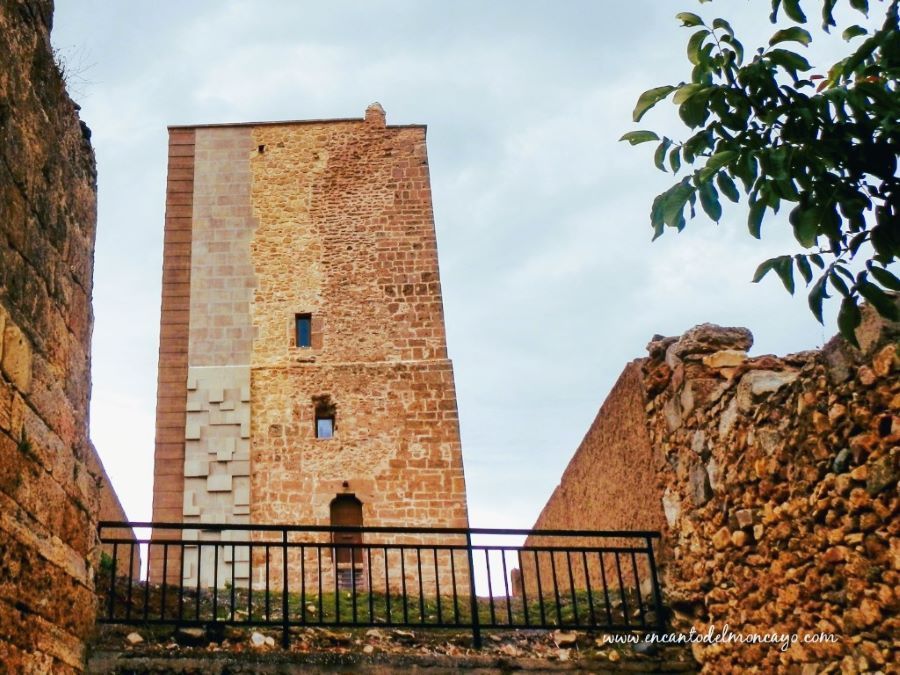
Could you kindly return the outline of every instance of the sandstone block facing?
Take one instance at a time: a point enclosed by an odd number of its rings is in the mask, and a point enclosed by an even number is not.
[[[31,391],[32,371],[32,348],[28,339],[18,326],[11,322],[6,322],[3,332],[3,340],[2,361],[0,365],[3,373],[21,394],[27,394]]]

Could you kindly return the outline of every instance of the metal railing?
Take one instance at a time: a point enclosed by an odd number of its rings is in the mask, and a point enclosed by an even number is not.
[[[658,532],[635,532],[382,527],[367,527],[101,522],[99,535],[105,551],[97,586],[101,599],[99,623],[201,626],[228,625],[281,628],[283,646],[288,647],[292,627],[410,627],[472,630],[474,646],[480,647],[482,629],[544,629],[563,628],[603,631],[663,631],[664,614],[653,548]],[[124,572],[140,554],[142,546],[150,569],[140,579]],[[152,528],[149,538],[120,536],[126,528]],[[520,543],[497,543],[516,537]]]

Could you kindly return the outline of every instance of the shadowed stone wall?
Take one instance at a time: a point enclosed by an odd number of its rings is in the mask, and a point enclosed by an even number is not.
[[[90,387],[91,288],[96,214],[96,171],[87,128],[79,122],[76,106],[68,97],[49,42],[53,3],[40,0],[16,0],[0,4],[0,664],[10,672],[70,672],[82,669],[85,637],[92,628],[95,614],[94,571],[100,557],[96,529],[97,518],[120,520],[125,517],[87,434]]]

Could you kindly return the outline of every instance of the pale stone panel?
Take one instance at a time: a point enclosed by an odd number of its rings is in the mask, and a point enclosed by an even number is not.
[[[255,283],[250,257],[250,242],[255,223],[250,206],[250,155],[255,149],[250,128],[244,127],[197,128],[195,139],[195,151],[191,269],[189,345],[189,366],[243,365],[249,363],[253,333],[250,321],[249,307]],[[225,401],[224,381],[209,385],[210,402]]]
[[[242,439],[242,423],[249,421],[249,403],[240,400],[242,389],[248,386],[250,375],[249,366],[197,366],[189,368],[189,378],[196,386],[189,393],[186,430],[184,476],[185,480],[184,522],[211,524],[248,523],[249,469],[247,441]],[[195,549],[185,551],[185,583],[196,583],[199,573],[201,585],[212,585],[217,578],[221,585],[232,577],[231,563],[222,554],[217,571],[213,566],[214,557],[210,548],[200,553]],[[226,533],[196,531],[185,531],[202,540],[222,541],[235,540],[240,541],[245,533],[237,533],[237,537],[226,537]],[[238,570],[234,570],[235,579],[244,579]],[[239,459],[242,450],[244,459]]]

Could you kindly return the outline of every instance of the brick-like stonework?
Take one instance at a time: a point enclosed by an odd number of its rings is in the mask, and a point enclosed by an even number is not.
[[[14,673],[72,673],[83,669],[84,641],[92,629],[95,615],[94,578],[101,554],[96,531],[98,519],[124,520],[124,514],[88,436],[93,248],[96,224],[96,171],[87,128],[80,121],[55,64],[49,38],[53,3],[41,0],[20,0],[0,4],[0,373],[0,671]],[[119,572],[127,573],[127,564],[120,564]]]
[[[187,345],[180,341],[178,358],[161,365],[160,401],[182,402],[182,414],[164,418],[181,434],[182,475],[161,481],[155,493],[180,493],[178,518],[190,522],[246,522],[262,523],[329,524],[331,502],[340,494],[353,494],[362,502],[364,525],[465,526],[468,521],[452,366],[447,355],[424,131],[424,126],[387,127],[380,105],[370,106],[365,119],[171,128],[168,210],[190,206],[190,234],[168,248],[164,256],[187,260],[190,296],[177,302],[188,312],[164,314],[172,295],[164,297],[163,334],[186,326]],[[249,496],[245,489],[244,460],[219,460],[225,436],[244,444],[247,428],[237,437],[233,421],[246,404],[236,379],[223,387],[202,383],[205,373],[217,373],[223,368],[249,373]],[[192,182],[171,180],[173,138],[192,139]],[[336,414],[334,439],[316,439],[315,414],[323,404]],[[312,314],[311,347],[296,346],[295,316]],[[163,382],[163,366],[180,377],[183,365],[187,384]],[[186,575],[197,573],[187,556]]]
[[[154,465],[153,522],[179,522],[183,516],[185,440],[191,288],[191,252],[193,213],[195,134],[193,129],[174,129],[169,131],[167,199],[165,217],[162,293]],[[163,559],[151,549],[148,556],[151,580],[160,581],[163,571]],[[180,559],[178,549],[172,549],[167,574],[167,581],[177,582]],[[158,530],[153,532],[154,540],[177,537],[174,531]]]

